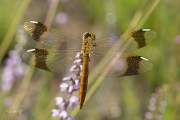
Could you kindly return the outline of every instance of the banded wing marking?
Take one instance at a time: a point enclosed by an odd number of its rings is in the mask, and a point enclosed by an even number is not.
[[[146,72],[152,69],[153,68],[153,64],[146,58],[141,56],[123,55],[122,54],[119,58],[117,54],[111,55],[107,55],[103,58],[103,62],[102,59],[102,54],[95,54],[92,59],[89,60],[91,61],[89,66],[90,72],[91,72],[97,75],[113,77],[118,77],[134,75]],[[100,61],[102,62],[99,62]]]
[[[66,49],[73,50],[81,50],[81,46],[82,42],[81,39],[74,36],[66,33],[60,32],[54,29],[39,22],[34,21],[30,21],[25,23],[24,26],[25,31],[35,40],[45,45],[58,48],[58,50],[63,51]]]
[[[157,34],[156,32],[150,29],[139,29],[139,30],[121,35],[120,37],[116,36],[109,37],[98,39],[96,41],[97,47],[96,45],[95,52],[102,53],[108,53],[110,49],[111,50],[110,53],[114,53],[113,54],[118,51],[119,52],[126,52],[135,50],[139,48],[141,48],[145,46],[150,43],[150,42],[156,38]],[[116,47],[116,48],[113,47],[117,46]],[[113,50],[111,49],[114,48]]]
[[[35,67],[49,71],[57,73],[70,73],[69,69],[72,67],[76,54],[79,51],[65,52],[61,52],[57,50],[49,49],[39,49],[35,48],[37,49],[33,49],[26,51],[28,52],[23,53],[22,56],[23,61],[24,61],[29,64]]]

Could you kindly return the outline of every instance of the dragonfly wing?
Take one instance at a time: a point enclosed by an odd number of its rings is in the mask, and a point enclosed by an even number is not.
[[[141,56],[122,55],[118,54],[111,55],[107,55],[103,57],[103,55],[101,54],[95,54],[90,60],[90,72],[91,72],[98,75],[103,76],[117,77],[126,76],[134,75],[149,71],[150,70],[153,68],[153,65],[148,59]]]
[[[128,33],[124,34],[121,36],[120,37],[116,36],[109,37],[103,38],[99,40],[95,40],[98,42],[96,42],[97,46],[95,48],[95,52],[105,53],[110,52],[115,53],[113,52],[128,51],[132,51],[145,46],[149,43],[154,39],[156,38],[156,32],[150,29],[141,29]]]
[[[56,47],[61,51],[67,49],[67,48],[73,50],[80,50],[82,41],[78,38],[72,35],[66,33],[60,32],[39,22],[34,21],[30,21],[25,23],[24,26],[25,31],[35,40],[39,42],[48,46],[55,47]]]
[[[22,54],[22,59],[27,63],[38,68],[53,72],[58,73],[70,73],[69,69],[70,69],[71,66],[72,68],[73,62],[75,60],[75,56],[77,52],[78,51],[68,52],[61,52],[57,50],[49,49],[32,49]]]

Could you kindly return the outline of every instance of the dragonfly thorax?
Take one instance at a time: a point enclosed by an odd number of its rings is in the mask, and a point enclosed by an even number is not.
[[[83,36],[82,38],[83,40],[82,48],[82,52],[83,56],[91,56],[93,52],[93,47],[97,46],[96,45],[95,40],[95,35],[91,33],[86,32]]]

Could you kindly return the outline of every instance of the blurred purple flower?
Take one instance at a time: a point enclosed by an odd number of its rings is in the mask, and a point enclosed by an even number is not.
[[[67,120],[76,120],[74,118],[70,117],[68,117]]]
[[[64,111],[64,110],[60,112],[59,117],[64,120],[68,118],[69,115],[68,115],[67,111]]]
[[[162,92],[164,91],[159,87],[157,89],[156,87],[156,92],[151,95],[151,99],[149,101],[149,105],[148,107],[149,111],[145,113],[145,119],[148,120],[154,120],[154,118],[157,118],[157,120],[161,120],[162,116],[162,115],[165,111],[165,106],[166,108],[167,102],[163,99],[166,98],[162,95],[164,94],[164,95],[166,94]]]
[[[68,17],[66,13],[59,13],[56,17],[56,22],[59,24],[65,24],[67,21]]]
[[[75,107],[78,105],[78,97],[74,96],[71,96],[69,100],[69,105],[74,108]]]
[[[79,84],[80,80],[78,79],[75,80],[75,85],[73,86],[78,87],[79,86],[80,82]],[[78,88],[78,89],[79,89],[80,88]]]
[[[73,79],[70,77],[66,77],[62,79],[64,80],[62,81],[69,81]]]
[[[71,93],[73,92],[74,88],[75,87],[71,85],[70,87],[69,85],[68,93],[72,94]]]
[[[179,35],[175,37],[175,42],[178,44],[180,44],[180,35]]]
[[[61,105],[59,104],[63,103],[63,98],[61,97],[57,97],[56,100],[56,105]]]
[[[60,91],[64,91],[68,89],[67,88],[70,86],[66,83],[62,83],[61,85],[60,83]]]
[[[52,112],[52,117],[57,117],[59,115],[60,118],[64,120],[66,119],[67,120],[74,120],[74,118],[70,117],[68,114],[67,110],[68,106],[71,106],[73,108],[77,106],[78,105],[78,101],[79,101],[78,97],[74,96],[72,96],[72,94],[74,91],[78,91],[79,89],[80,77],[82,76],[80,76],[82,65],[81,66],[82,62],[82,57],[81,53],[77,53],[76,58],[75,62],[74,60],[74,65],[70,68],[70,72],[75,73],[76,76],[74,78],[70,77],[64,77],[63,80],[64,82],[61,83],[59,87],[60,87],[60,91],[67,91],[68,95],[67,101],[65,98],[61,97],[57,97],[56,100],[56,104],[59,108],[59,110],[53,109]]]
[[[74,71],[77,67],[77,65],[73,65],[69,70],[70,72],[74,72]]]
[[[58,109],[53,109],[52,112],[52,117],[58,117],[60,112]]]
[[[82,62],[82,59],[78,59],[73,62],[76,64],[78,64]]]
[[[18,80],[22,78],[24,74],[25,68],[26,67],[21,64],[22,61],[20,56],[22,55],[20,54],[23,47],[26,42],[26,39],[25,34],[23,28],[24,27],[19,27],[16,35],[16,39],[17,43],[14,48],[14,50],[12,50],[9,52],[9,56],[5,61],[5,66],[3,70],[1,83],[0,84],[1,89],[5,91],[10,91],[14,82],[17,79]]]
[[[57,97],[56,100],[56,104],[61,110],[65,110],[67,105],[66,101],[61,97]]]
[[[62,110],[66,110],[67,108],[67,103],[65,101],[63,102],[57,106]]]

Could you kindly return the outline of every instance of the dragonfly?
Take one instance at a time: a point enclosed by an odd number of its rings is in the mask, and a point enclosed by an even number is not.
[[[42,69],[56,73],[69,73],[69,68],[75,63],[73,62],[77,52],[80,52],[82,56],[82,67],[79,92],[79,105],[81,109],[85,100],[87,88],[88,80],[88,75],[90,72],[100,76],[117,77],[136,75],[142,73],[149,71],[153,68],[153,64],[146,58],[142,56],[123,54],[127,52],[132,51],[145,46],[155,39],[157,34],[156,32],[150,29],[142,29],[136,30],[132,32],[126,33],[120,36],[113,36],[101,38],[96,40],[95,34],[87,32],[82,36],[82,39],[66,33],[58,31],[42,23],[35,21],[29,21],[24,24],[24,28],[27,33],[35,40],[43,44],[51,47],[56,49],[37,48],[28,50],[22,54],[22,59],[27,63],[38,68]]]

